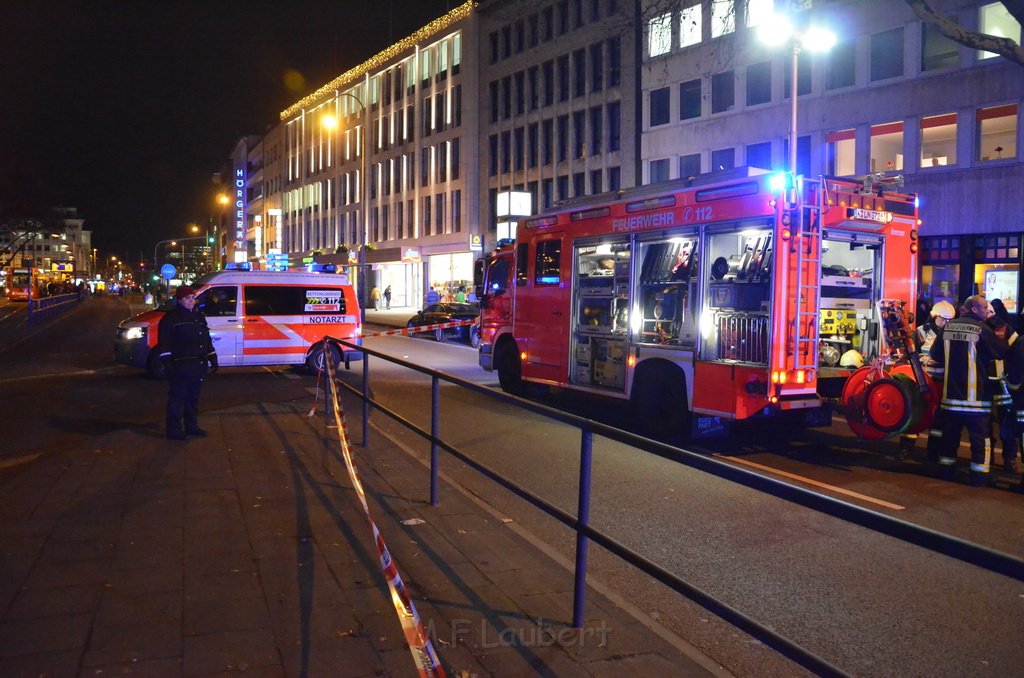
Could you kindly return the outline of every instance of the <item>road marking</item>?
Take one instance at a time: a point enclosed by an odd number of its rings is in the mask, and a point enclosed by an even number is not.
[[[711,456],[724,459],[755,468],[772,474],[781,476],[855,498],[895,510],[905,510],[906,507],[862,494],[785,471],[733,456],[717,454]]]
[[[86,376],[99,374],[111,371],[124,369],[120,366],[113,366],[91,370],[64,371],[65,372],[15,377],[0,379],[0,383],[8,383],[46,379],[70,377],[71,376]]]
[[[0,470],[5,470],[5,469],[17,466],[34,461],[36,459],[41,455],[38,453],[15,458],[4,461],[0,461]]]

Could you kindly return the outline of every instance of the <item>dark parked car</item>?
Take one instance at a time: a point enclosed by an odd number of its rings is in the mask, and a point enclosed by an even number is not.
[[[407,321],[407,327],[417,327],[463,320],[475,320],[479,315],[479,306],[475,303],[439,303],[429,305]],[[437,341],[442,342],[452,337],[457,338],[468,343],[476,349],[479,345],[479,326],[475,324],[443,329],[436,329],[431,331]]]

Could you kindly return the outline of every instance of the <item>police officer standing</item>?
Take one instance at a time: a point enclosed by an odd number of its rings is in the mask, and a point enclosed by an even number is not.
[[[166,437],[175,440],[184,440],[187,435],[203,436],[207,433],[198,426],[198,402],[203,379],[206,374],[216,372],[218,365],[205,317],[195,309],[196,299],[194,289],[184,284],[176,290],[176,306],[164,315],[158,326],[158,355],[165,366],[169,386],[166,416]]]
[[[974,294],[963,303],[961,316],[950,321],[940,331],[931,349],[931,358],[941,366],[944,375],[941,408],[943,418],[942,445],[939,462],[947,479],[952,478],[962,429],[967,428],[971,450],[970,478],[972,486],[985,486],[988,482],[991,455],[990,424],[995,382],[989,378],[994,375],[995,361],[1006,357],[1008,347],[985,322],[990,313],[990,305],[984,297]]]

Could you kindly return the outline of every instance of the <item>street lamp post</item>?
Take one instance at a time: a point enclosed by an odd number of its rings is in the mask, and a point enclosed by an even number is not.
[[[815,53],[827,51],[837,42],[835,34],[823,28],[813,26],[801,31],[796,30],[788,16],[782,15],[773,15],[759,28],[759,40],[770,46],[784,45],[788,40],[792,49],[790,92],[791,103],[789,137],[789,168],[795,179],[797,173],[798,77],[798,59],[802,48]]]
[[[361,322],[365,325],[367,300],[366,285],[366,251],[368,243],[368,217],[369,213],[368,194],[367,158],[369,149],[368,136],[369,123],[367,119],[367,109],[361,100],[356,94],[349,92],[340,92],[335,90],[336,97],[345,96],[352,98],[360,107],[360,114],[363,119],[361,134],[360,155],[360,192],[361,212],[360,236],[362,240],[359,249],[357,265],[358,271],[358,295],[360,303]],[[337,119],[331,115],[327,115],[321,120],[324,127],[332,131],[338,127]]]

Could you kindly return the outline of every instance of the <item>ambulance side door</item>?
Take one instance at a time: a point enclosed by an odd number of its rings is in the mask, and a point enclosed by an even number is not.
[[[241,340],[242,326],[238,308],[239,296],[237,285],[216,285],[208,288],[197,296],[197,307],[204,315],[208,324],[213,345],[218,357],[218,364],[222,366],[240,365],[240,353],[239,348]]]

